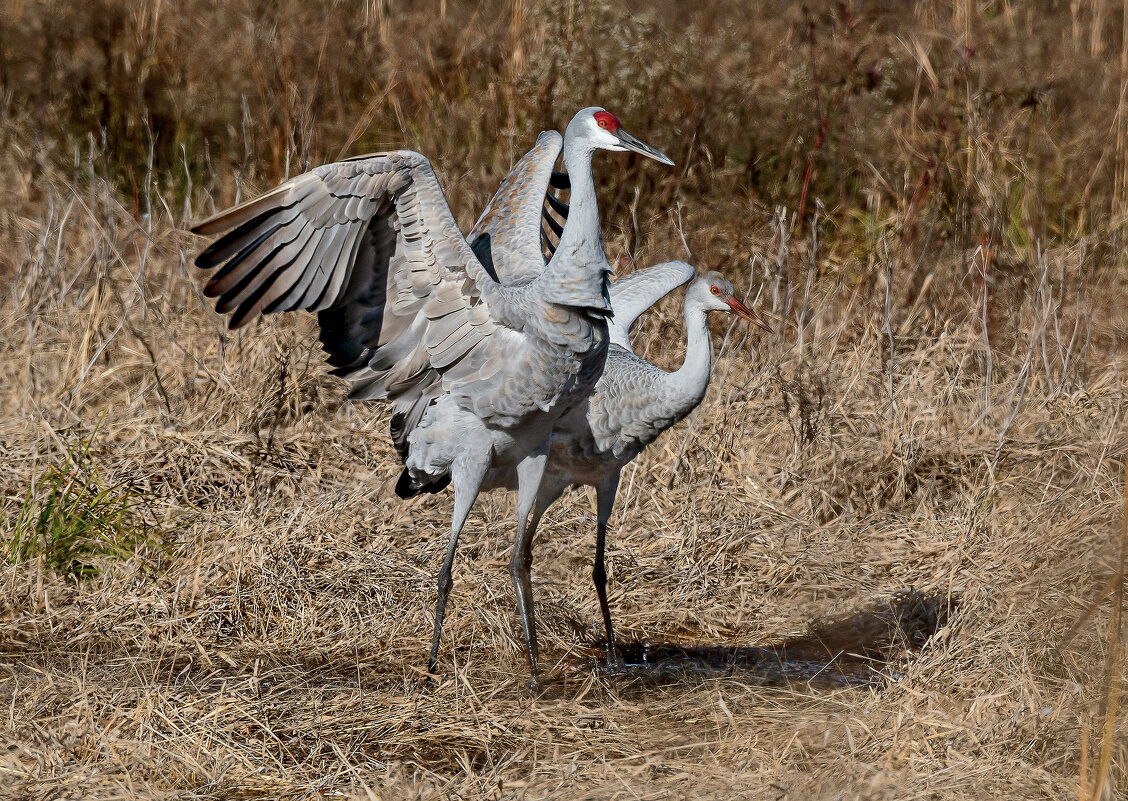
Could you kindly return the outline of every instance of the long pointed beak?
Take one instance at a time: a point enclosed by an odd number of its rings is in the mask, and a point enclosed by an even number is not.
[[[770,332],[772,329],[767,323],[754,312],[744,304],[733,297],[728,300],[727,302],[733,312],[739,317],[749,321],[763,330]]]
[[[614,134],[618,138],[621,145],[626,149],[648,157],[668,166],[674,166],[674,162],[667,156],[656,149],[644,143],[620,127]]]

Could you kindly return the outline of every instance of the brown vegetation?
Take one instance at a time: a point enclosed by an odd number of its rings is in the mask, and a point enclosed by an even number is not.
[[[0,13],[0,569],[0,788],[10,798],[849,798],[1111,798],[1126,787],[1120,629],[1128,323],[1123,226],[1128,207],[1128,8],[1104,2],[846,2],[819,10],[780,2],[633,3],[433,0],[425,2],[8,1]],[[439,676],[423,671],[450,496],[401,503],[389,490],[397,471],[383,408],[344,403],[344,386],[324,374],[310,318],[274,318],[232,335],[200,296],[187,222],[319,162],[372,149],[409,146],[431,156],[464,229],[534,134],[593,102],[678,161],[674,170],[612,154],[596,161],[609,256],[623,270],[686,254],[701,268],[720,268],[787,324],[771,337],[730,330],[706,405],[626,470],[609,545],[611,600],[624,639],[748,647],[785,640],[911,589],[945,601],[941,628],[917,653],[891,648],[881,681],[864,686],[768,685],[746,670],[654,680],[606,676],[593,668],[601,630],[589,576],[595,517],[585,492],[568,496],[547,516],[534,571],[550,689],[530,698],[506,565],[514,521],[510,497],[484,497],[463,536]],[[638,351],[666,365],[680,359],[678,300],[669,300],[639,328]]]

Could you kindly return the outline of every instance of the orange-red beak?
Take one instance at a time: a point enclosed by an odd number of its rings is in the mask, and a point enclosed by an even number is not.
[[[733,297],[728,300],[727,303],[735,314],[739,317],[749,321],[763,330],[770,332],[772,329],[767,323],[748,307]]]

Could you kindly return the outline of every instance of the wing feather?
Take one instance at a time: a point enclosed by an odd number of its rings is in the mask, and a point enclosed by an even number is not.
[[[290,264],[315,230],[291,223],[272,233],[270,237],[261,244],[261,249],[271,248],[269,256],[262,259],[260,267],[253,271],[240,272],[234,270],[223,277],[217,276],[213,281],[214,287],[223,299],[222,304],[229,307],[218,309],[222,312],[238,304],[261,284],[275,280],[281,268]],[[248,253],[244,258],[253,254]]]
[[[546,197],[549,207],[560,216],[566,219],[569,211],[569,206],[564,203],[551,193],[547,193]]]
[[[327,228],[308,230],[301,241],[301,249],[296,252],[284,268],[286,272],[281,274],[272,282],[264,282],[263,290],[257,297],[253,306],[249,306],[246,313],[251,315],[263,313],[287,293],[287,289],[304,269],[304,265],[310,261],[320,246],[322,240],[326,237]]]
[[[260,197],[219,213],[205,220],[193,227],[193,232],[202,235],[212,235],[233,229],[252,221],[262,215],[275,213],[279,210],[291,207],[302,200],[317,187],[312,177],[314,173],[306,173],[271,190]]]
[[[543,215],[542,215],[545,222],[555,235],[558,238],[563,234],[563,225],[556,221],[546,209]]]
[[[488,304],[502,290],[477,259],[458,229],[429,162],[416,152],[396,151],[325,165],[291,180],[257,198],[206,220],[193,229],[198,233],[223,235],[197,257],[198,266],[216,271],[204,289],[207,296],[217,298],[217,310],[230,314],[233,329],[267,312],[302,309],[319,312],[321,340],[339,374],[365,386],[353,386],[368,397],[409,396],[410,401],[438,395],[445,371],[473,352],[498,327]],[[478,360],[487,361],[492,351],[486,349]]]
[[[563,138],[557,131],[545,131],[540,134],[534,147],[519,160],[503,181],[467,237],[467,241],[483,259],[488,261],[499,281],[504,284],[512,284],[535,277],[543,271],[545,262],[541,244],[541,215],[550,191],[550,182],[555,164],[562,150]]]
[[[304,291],[299,302],[300,307],[315,311],[319,311],[333,305],[338,299],[341,286],[347,283],[352,274],[364,231],[360,226],[348,226],[347,232],[341,244],[339,254],[334,265],[324,269],[320,268],[313,269],[308,288]]]
[[[262,313],[272,313],[276,311],[293,311],[302,308],[301,301],[303,295],[313,277],[312,272],[309,276],[294,277],[289,288],[283,283],[280,289],[285,291],[278,300],[264,307]],[[323,264],[330,258],[329,254],[335,253],[348,233],[348,228],[341,226],[321,227],[322,235],[315,248],[309,258],[309,263],[319,265]]]
[[[673,261],[658,264],[630,274],[610,284],[609,293],[614,315],[608,326],[610,342],[632,352],[629,334],[631,326],[638,317],[672,291],[693,279],[695,272],[692,266],[682,261]]]

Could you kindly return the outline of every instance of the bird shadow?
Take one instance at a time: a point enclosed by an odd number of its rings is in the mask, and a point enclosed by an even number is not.
[[[560,677],[571,672],[590,672],[593,668],[615,680],[652,686],[669,685],[715,677],[731,677],[768,686],[803,686],[820,689],[879,686],[897,676],[895,668],[907,657],[919,652],[930,638],[946,625],[959,599],[943,593],[924,593],[911,589],[895,592],[848,614],[814,620],[805,633],[774,643],[755,646],[691,645],[643,640],[617,642],[621,665],[611,666],[605,656],[595,656],[604,649],[602,644],[595,645],[590,653],[573,655]]]

